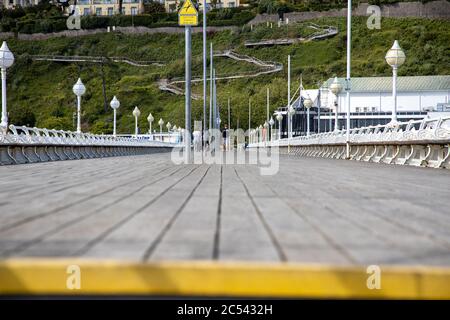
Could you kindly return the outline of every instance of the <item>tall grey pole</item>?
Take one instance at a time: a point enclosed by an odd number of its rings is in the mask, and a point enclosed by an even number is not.
[[[350,140],[350,91],[351,87],[350,83],[351,57],[351,19],[352,1],[348,0],[347,17],[347,72],[346,76],[347,84],[346,101],[347,107],[346,136],[346,157],[349,158],[350,156],[350,144],[349,146]]]
[[[4,131],[5,134],[8,130],[8,121],[7,104],[6,89],[7,91],[6,76],[6,68],[2,68],[1,70],[2,86],[2,106],[1,123],[1,127],[0,129]]]
[[[202,132],[206,132],[206,122],[207,117],[206,113],[207,93],[207,52],[206,31],[206,20],[207,6],[206,1],[204,1],[203,6],[203,125]],[[203,133],[202,136],[202,140],[203,140],[205,135]],[[204,144],[205,146],[205,141],[203,141],[203,146]]]
[[[210,46],[210,101],[209,120],[209,126],[210,132],[213,127],[213,102],[213,45],[211,41]]]
[[[81,96],[78,95],[77,98],[77,133],[81,133]]]
[[[228,129],[231,129],[231,118],[230,114],[231,116],[230,110],[231,112],[230,107],[230,98],[228,98]]]
[[[289,114],[289,109],[291,105],[290,102],[291,102],[290,93],[290,81],[291,83],[290,74],[290,70],[291,66],[290,59],[290,55],[288,55],[288,93],[288,103],[287,107],[288,107],[287,111],[288,119],[287,118],[288,126],[288,140],[291,136],[292,126],[292,122],[291,117]]]
[[[113,116],[114,114],[113,123],[113,136],[116,137],[116,109],[113,109]]]
[[[216,103],[216,107],[217,123],[217,129],[220,130],[220,122],[221,124],[220,118],[221,120],[220,111],[220,104],[217,103],[217,84],[215,84],[215,89]]]
[[[301,102],[302,94],[302,73],[300,76],[299,92],[299,99],[298,108],[300,111],[302,100]]]
[[[321,93],[321,89],[320,82],[319,82],[318,99],[318,111],[317,118],[318,122],[317,120],[318,125],[317,129],[317,133],[320,133],[320,120],[321,104],[321,98],[322,100]]]
[[[393,66],[393,86],[392,90],[394,103],[394,106],[392,114],[391,122],[393,123],[397,122],[397,66]]]
[[[184,136],[185,141],[184,146],[185,144],[185,162],[186,164],[190,163],[191,153],[191,99],[191,26],[185,26],[185,138]]]
[[[250,142],[251,126],[251,100],[249,97],[249,103],[248,108],[249,112],[248,121],[249,139],[249,144]]]
[[[311,135],[310,134],[310,109],[308,106],[307,111],[307,136]]]
[[[216,83],[215,79],[216,75],[215,69],[213,69],[213,106],[213,129],[216,129],[217,127],[217,111],[216,106],[217,108],[216,93]]]

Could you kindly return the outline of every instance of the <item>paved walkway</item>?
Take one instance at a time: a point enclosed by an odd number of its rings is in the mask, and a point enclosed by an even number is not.
[[[167,260],[199,260],[286,261],[339,264],[403,264],[450,265],[450,172],[446,170],[395,166],[315,158],[286,157],[281,159],[281,170],[275,176],[260,176],[258,167],[251,165],[173,165],[167,153],[154,155],[71,161],[0,167],[0,257],[76,257],[129,259],[142,261]]]

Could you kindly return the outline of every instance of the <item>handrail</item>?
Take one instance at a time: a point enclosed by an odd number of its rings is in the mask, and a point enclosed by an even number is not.
[[[311,145],[330,144],[361,143],[371,142],[372,143],[404,142],[413,141],[446,141],[450,140],[450,116],[437,118],[425,118],[421,120],[412,120],[405,122],[390,123],[383,125],[375,125],[350,129],[349,141],[347,141],[347,130],[338,130],[329,132],[315,133],[308,136],[300,136],[289,138],[285,138],[275,141],[282,145]],[[251,146],[262,146],[265,142],[251,144]]]
[[[169,146],[175,145],[174,143],[164,142],[160,141],[134,138],[108,135],[100,135],[88,133],[80,133],[69,131],[22,126],[16,126],[11,124],[8,128],[9,129],[7,133],[0,132],[0,145],[16,144],[23,145],[53,145],[82,146],[128,146],[132,147]]]

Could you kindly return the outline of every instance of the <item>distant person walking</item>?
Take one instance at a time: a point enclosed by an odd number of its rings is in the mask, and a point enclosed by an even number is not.
[[[226,124],[224,127],[223,133],[222,131],[223,143],[223,150],[225,151],[227,150],[227,146],[229,142],[229,130]]]

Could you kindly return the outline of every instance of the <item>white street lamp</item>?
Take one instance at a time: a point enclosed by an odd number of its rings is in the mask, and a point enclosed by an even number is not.
[[[306,99],[305,99],[303,103],[305,107],[307,110],[307,136],[311,135],[310,134],[310,108],[312,107],[313,103],[309,95],[308,95]]]
[[[170,122],[169,121],[166,125],[166,127],[168,130],[169,133],[172,126]]]
[[[402,65],[405,61],[406,57],[404,52],[400,46],[397,40],[395,40],[393,45],[387,53],[385,57],[387,63],[392,67],[393,71],[393,92],[392,92],[394,103],[392,114],[391,124],[395,124],[397,121],[397,71],[398,67]]]
[[[293,116],[296,112],[293,106],[290,106],[288,110],[288,121],[290,124],[290,129],[288,133],[288,138],[292,138],[293,132],[293,123],[292,118]]]
[[[273,126],[275,122],[271,116],[269,121],[270,129],[270,140],[272,143],[273,137]]]
[[[151,113],[150,113],[147,118],[147,120],[149,123],[149,134],[152,134],[152,123],[154,120],[154,118]]]
[[[136,106],[133,111],[132,113],[135,118],[135,135],[137,139],[138,133],[138,119],[141,114],[141,113],[138,107]]]
[[[114,115],[113,120],[113,135],[115,138],[116,134],[116,110],[120,107],[120,103],[118,99],[114,96],[110,103],[110,105],[113,110]]]
[[[2,83],[2,111],[1,118],[0,129],[6,134],[8,127],[7,99],[6,94],[6,70],[13,65],[14,61],[14,56],[8,47],[6,41],[2,41],[4,42],[0,48],[0,63]]]
[[[330,86],[330,88],[331,92],[335,95],[336,99],[335,104],[335,131],[339,130],[338,127],[338,96],[341,91],[342,91],[343,87],[339,82],[337,77],[335,77],[333,82]]]
[[[160,127],[160,132],[161,142],[162,140],[162,127],[164,124],[164,122],[162,118],[160,118],[160,121],[159,119],[158,123]]]
[[[277,115],[276,118],[278,122],[278,138],[280,141],[281,137],[281,127],[283,116],[280,111]]]
[[[86,89],[80,78],[78,78],[78,80],[76,83],[73,87],[73,91],[74,93],[77,97],[77,133],[81,133],[81,96],[85,94]]]

